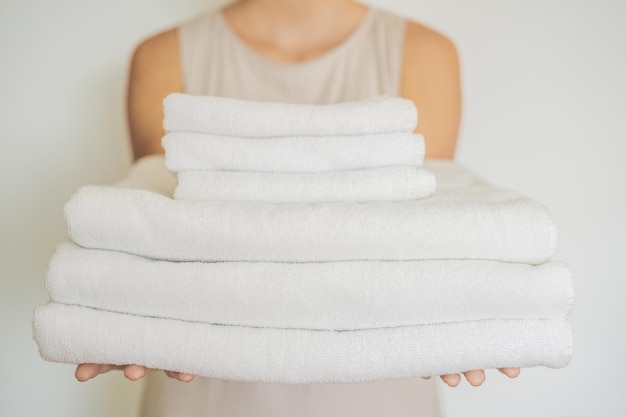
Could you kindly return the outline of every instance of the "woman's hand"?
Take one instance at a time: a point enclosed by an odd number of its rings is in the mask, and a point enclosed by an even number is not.
[[[118,366],[114,365],[88,364],[81,364],[76,367],[75,376],[79,381],[84,382],[97,376],[113,370],[123,370],[125,377],[133,381],[139,380],[147,373],[149,369],[143,366],[135,365]],[[194,375],[184,373],[169,371],[165,371],[168,377],[184,382],[189,382],[194,379]]]
[[[76,367],[75,376],[79,381],[84,382],[97,376],[108,372],[111,370],[123,370],[125,377],[133,381],[139,380],[147,373],[149,369],[145,367],[137,365],[116,366],[115,365],[85,364],[81,364]],[[485,379],[485,374],[483,370],[471,370],[463,373],[467,381],[473,386],[481,386]],[[195,375],[170,371],[164,371],[168,377],[184,382],[191,382]],[[448,374],[440,376],[443,381],[451,387],[456,387],[461,381],[461,374]],[[500,368],[499,371],[511,378],[517,377],[520,372],[520,368]],[[431,378],[427,376],[425,379]]]
[[[463,374],[468,382],[473,386],[481,386],[485,379],[485,375],[484,370],[480,369],[481,370],[473,370],[465,372]],[[440,375],[441,379],[450,387],[456,387],[461,381],[461,374],[448,374],[446,375]],[[520,368],[499,368],[498,370],[509,377],[514,378],[518,376],[520,372]],[[431,377],[427,377],[427,379]]]

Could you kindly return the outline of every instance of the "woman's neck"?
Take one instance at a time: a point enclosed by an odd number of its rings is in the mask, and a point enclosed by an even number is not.
[[[271,58],[288,61],[305,59],[331,48],[349,36],[358,25],[368,8],[351,0],[242,0],[224,8],[223,13],[230,26],[250,47]]]

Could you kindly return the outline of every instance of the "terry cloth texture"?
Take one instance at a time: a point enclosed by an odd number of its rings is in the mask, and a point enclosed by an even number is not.
[[[166,163],[169,170],[176,172],[183,170],[212,170],[274,172],[315,172],[353,170],[398,165],[422,166],[424,157],[424,140],[421,135],[406,132],[369,135],[326,136],[312,137],[273,137],[256,139],[184,132],[170,132],[163,137],[162,143],[167,155]]]
[[[490,186],[445,189],[436,191],[430,198],[415,201],[356,203],[327,203],[313,204],[297,203],[277,204],[253,202],[195,201],[176,200],[151,191],[105,186],[87,186],[81,188],[64,207],[71,239],[83,247],[122,251],[155,259],[178,261],[251,261],[306,262],[355,260],[485,259],[534,264],[546,262],[553,254],[556,242],[556,230],[551,216],[542,205],[515,192]]]
[[[266,102],[259,102],[212,96],[199,96],[177,93],[167,95],[164,101],[164,117],[163,126],[167,132],[180,131],[239,137],[261,138],[266,137],[321,136],[360,135],[399,132],[413,132],[417,125],[417,113],[414,103],[410,100],[397,97],[379,97],[359,101],[325,105]]]
[[[435,190],[435,176],[428,171],[411,166],[392,166],[388,167],[357,170],[307,173],[274,173],[227,171],[179,171],[178,176],[178,185],[174,194],[174,199],[192,200],[249,201],[280,203],[358,202],[415,200],[429,197]]]

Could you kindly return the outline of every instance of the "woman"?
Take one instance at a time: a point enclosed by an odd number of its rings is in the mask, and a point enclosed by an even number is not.
[[[425,136],[427,158],[453,159],[459,127],[461,101],[458,57],[453,43],[442,35],[424,26],[349,0],[241,0],[150,38],[139,45],[133,54],[128,90],[128,116],[134,158],[162,152],[162,99],[171,92],[225,96],[243,99],[321,104],[362,99],[375,95],[398,95],[412,100],[419,110],[419,132]],[[200,378],[192,384],[181,384],[174,380],[190,382],[195,376],[166,371],[171,380],[165,378],[150,380],[145,403],[146,415],[224,415],[332,415],[329,413],[372,415],[438,415],[434,382],[420,379],[376,382],[360,384],[325,384],[295,385],[247,383]],[[113,369],[123,369],[127,379],[136,380],[145,376],[146,369],[137,365],[119,366],[84,364],[77,366],[76,376],[81,382]],[[469,370],[463,374],[470,384],[480,386],[485,378],[483,370]],[[460,373],[440,376],[447,385],[456,386],[461,380]],[[511,378],[517,376],[519,368],[500,369]]]

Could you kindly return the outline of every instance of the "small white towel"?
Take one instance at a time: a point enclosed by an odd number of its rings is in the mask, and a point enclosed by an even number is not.
[[[193,263],[157,261],[113,251],[84,249],[69,242],[59,246],[50,264],[46,282],[52,301],[132,314],[218,324],[258,327],[293,328],[319,330],[350,330],[490,319],[531,319],[564,317],[570,314],[574,299],[570,272],[564,264],[552,262],[538,266],[490,261],[451,260],[443,261],[366,261],[310,263],[236,262]]]
[[[167,196],[173,196],[177,183],[177,177],[168,170],[165,164],[165,155],[148,155],[137,160],[130,167],[126,176],[114,185],[119,187],[151,190]],[[424,169],[436,176],[437,188],[442,190],[490,185],[482,178],[477,176],[469,170],[458,163],[447,160],[428,160],[423,163]]]
[[[254,201],[260,202],[283,203],[357,202],[416,200],[428,197],[435,191],[435,176],[429,172],[412,166],[391,166],[389,167],[358,170],[303,173],[272,173],[229,171],[179,171],[178,176],[178,184],[174,195],[174,199],[191,200]]]
[[[413,132],[417,125],[417,111],[412,101],[396,97],[378,97],[363,101],[324,105],[295,104],[251,101],[209,96],[197,96],[175,93],[166,97],[164,101],[164,119],[163,124],[166,131],[182,131],[241,137],[278,137],[356,135],[398,132]]]
[[[259,328],[217,325],[144,317],[52,303],[36,309],[33,322],[34,335],[42,357],[50,361],[72,363],[138,364],[153,368],[184,372],[202,376],[249,381],[267,381],[291,383],[352,382],[446,374],[478,369],[545,366],[559,368],[567,365],[571,357],[571,330],[567,319],[533,320],[491,320],[355,331],[323,331]]]
[[[430,198],[404,202],[326,203],[313,204],[293,203],[278,204],[250,202],[196,201],[175,200],[150,191],[104,186],[87,186],[81,188],[64,207],[71,239],[83,247],[116,250],[156,259],[179,261],[252,261],[307,262],[353,260],[485,259],[537,264],[550,260],[556,244],[556,230],[551,216],[542,205],[515,192],[491,187],[474,187],[435,192]]]
[[[272,172],[313,172],[350,170],[399,165],[421,166],[424,158],[424,140],[421,135],[409,133],[396,133],[356,136],[286,137],[255,139],[219,136],[185,132],[173,132],[164,136],[162,143],[167,155],[166,162],[167,168],[174,172],[185,170],[216,170]]]

